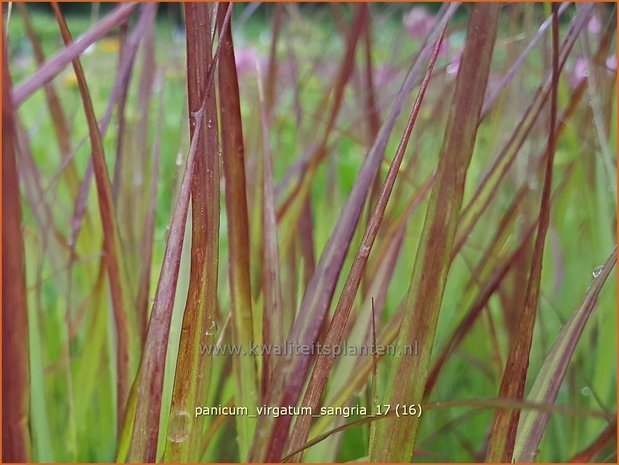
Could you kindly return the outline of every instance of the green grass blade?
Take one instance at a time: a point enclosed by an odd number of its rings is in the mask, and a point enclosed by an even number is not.
[[[417,404],[422,399],[444,290],[462,201],[467,170],[474,148],[479,118],[483,102],[498,23],[501,4],[476,4],[473,8],[469,22],[466,43],[456,81],[456,85],[440,154],[439,163],[430,199],[407,298],[405,317],[400,332],[398,343],[400,354],[396,356],[385,398],[391,405]],[[404,462],[410,460],[414,447],[420,420],[415,417],[403,417],[380,422],[377,427],[374,447],[370,452],[370,461]],[[404,355],[404,345],[418,343],[421,351],[417,356]]]
[[[617,253],[616,247],[601,270],[594,270],[594,279],[589,288],[581,305],[563,327],[558,335],[554,344],[543,363],[527,397],[527,401],[550,404],[554,403],[579,339],[589,318],[597,305],[598,296],[616,263]],[[548,419],[548,413],[528,411],[521,414],[516,437],[514,451],[514,460],[518,462],[534,462]]]

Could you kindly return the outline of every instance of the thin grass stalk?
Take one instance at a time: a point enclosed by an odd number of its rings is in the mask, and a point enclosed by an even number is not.
[[[49,109],[52,122],[62,158],[68,162],[63,172],[72,195],[76,198],[78,193],[79,185],[79,177],[75,163],[72,159],[69,159],[71,152],[71,139],[70,128],[64,111],[61,105],[53,83],[50,82],[43,86],[46,102]],[[27,7],[24,3],[17,3],[16,5],[23,20],[26,32],[32,45],[33,53],[39,67],[45,63],[45,56],[43,52],[41,44],[33,27]]]
[[[406,304],[407,309],[397,343],[398,353],[394,361],[386,396],[390,405],[406,405],[418,403],[422,399],[444,290],[461,206],[467,169],[471,159],[476,137],[477,129],[485,92],[498,24],[500,4],[475,4],[470,16],[466,42],[456,81],[456,85],[439,158],[439,163],[422,232]],[[370,452],[370,460],[376,461],[399,462],[409,461],[413,452],[420,420],[412,415],[382,422],[377,426],[374,446]],[[420,353],[413,356],[405,355],[404,346],[419,343]]]
[[[226,215],[228,220],[229,260],[228,273],[231,293],[233,326],[233,339],[245,354],[234,358],[232,362],[238,388],[236,400],[238,405],[248,406],[249,411],[254,411],[258,401],[258,391],[255,361],[250,355],[246,355],[253,340],[253,319],[250,270],[250,239],[247,202],[244,142],[240,106],[240,99],[231,24],[225,34],[221,36],[222,45],[219,63],[219,91],[221,126],[226,129],[221,133],[222,154],[225,184]],[[239,438],[240,460],[247,460],[249,448],[254,431],[254,420],[243,416],[236,416]],[[218,29],[223,30],[224,17],[229,4],[221,3],[218,9]]]
[[[118,201],[124,163],[125,138],[126,134],[126,124],[125,111],[130,83],[131,74],[122,89],[116,110],[117,119],[116,132],[115,155],[114,170],[112,178],[112,197],[116,208],[118,208]],[[125,52],[127,45],[127,23],[125,19],[119,26],[119,39],[120,44],[119,57],[119,70],[122,63],[122,57]]]
[[[373,209],[370,220],[356,255],[336,308],[327,333],[324,344],[329,347],[335,347],[339,345],[342,339],[353,304],[366,267],[369,256],[380,226],[412,133],[436,61],[445,30],[446,24],[436,43],[426,72],[403,134],[385,179],[382,184],[376,204]],[[302,403],[302,407],[309,407],[313,412],[317,408],[335,360],[331,355],[319,355]],[[301,415],[295,424],[289,445],[289,450],[294,450],[299,447],[307,440],[312,420],[311,416]],[[292,457],[294,461],[301,461],[301,455]],[[374,315],[374,305],[372,305],[372,322]]]
[[[258,74],[259,106],[263,150],[262,201],[262,285],[263,295],[262,344],[268,346],[281,345],[285,339],[285,316],[282,298],[277,225],[273,187],[273,163],[269,137],[269,130],[268,109],[261,80]],[[270,378],[273,373],[273,359],[266,353],[263,357],[262,376],[262,397],[269,389]]]
[[[158,125],[155,138],[155,142],[152,151],[152,166],[150,174],[150,185],[148,191],[147,209],[144,221],[143,233],[140,248],[140,254],[142,265],[138,282],[138,291],[136,299],[136,310],[138,318],[138,324],[140,335],[141,346],[144,346],[147,332],[149,299],[151,284],[150,286],[154,239],[155,221],[157,201],[157,189],[159,181],[159,175],[161,144],[161,129],[164,112],[163,107],[163,97],[161,97],[160,103]]]
[[[11,98],[11,80],[8,67],[7,42],[5,39],[2,49],[2,231],[2,400],[2,462],[29,462],[31,442],[29,425],[30,407],[30,365],[29,360],[27,298],[25,278],[25,265],[23,237],[21,227],[21,217],[19,177],[17,173],[15,116]],[[4,38],[4,25],[1,31]]]
[[[429,402],[423,405],[426,411],[451,409],[455,408],[468,407],[473,411],[491,409],[513,410],[518,409],[529,410],[580,417],[586,417],[603,419],[611,422],[615,421],[610,413],[578,407],[553,405],[526,401],[507,400],[494,398],[482,398],[480,399],[471,399]],[[396,417],[395,409],[391,409],[388,414],[378,415],[370,415],[354,420],[325,432],[308,441],[302,447],[283,457],[281,462],[289,462],[294,456],[334,435],[355,427],[375,422],[379,424],[385,423],[389,419]]]
[[[550,221],[550,197],[552,186],[554,156],[556,141],[557,98],[559,78],[559,31],[558,6],[553,3],[552,66],[553,71],[550,110],[550,126],[548,138],[545,176],[540,207],[539,219],[533,252],[533,258],[527,284],[523,309],[519,319],[518,328],[508,356],[498,397],[506,399],[523,399],[531,346],[540,290],[541,274],[545,240]],[[498,410],[495,415],[488,445],[487,460],[511,462],[514,448],[520,414],[519,410],[508,411]]]
[[[131,328],[128,320],[132,306],[125,286],[128,281],[125,276],[126,272],[123,261],[117,222],[111,194],[111,187],[106,165],[101,137],[97,123],[92,102],[81,64],[79,58],[74,58],[73,65],[88,125],[92,154],[92,161],[94,169],[103,233],[105,260],[111,292],[113,315],[115,320],[117,364],[117,421],[121,426],[129,388],[131,341]],[[72,42],[71,34],[57,3],[52,3],[52,7],[58,21],[65,44],[68,48]]]
[[[16,109],[30,96],[38,89],[48,83],[66,67],[70,63],[79,56],[90,46],[118,25],[118,23],[129,17],[138,5],[137,3],[128,3],[119,6],[108,14],[98,23],[82,36],[60,51],[53,57],[47,60],[44,65],[14,88],[12,94],[13,102]]]
[[[191,197],[192,202],[191,255],[189,287],[182,324],[165,451],[165,459],[171,462],[197,460],[198,449],[202,433],[201,425],[191,416],[194,406],[205,402],[210,379],[211,357],[202,355],[200,345],[214,345],[217,329],[216,317],[218,280],[219,237],[219,180],[219,155],[215,90],[209,83],[209,69],[213,66],[211,29],[212,21],[209,4],[187,3],[185,7],[187,54],[188,105],[191,140],[198,138],[197,157],[193,175]],[[202,130],[197,132],[196,112],[200,111],[205,100],[204,116],[201,120]]]

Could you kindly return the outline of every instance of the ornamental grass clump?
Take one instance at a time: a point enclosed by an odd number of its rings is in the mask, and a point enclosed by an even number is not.
[[[3,10],[3,327],[3,460],[7,462],[480,462],[616,461],[616,150],[616,6],[602,3],[569,4],[238,4],[220,3],[90,5],[86,10],[67,4],[5,6]]]

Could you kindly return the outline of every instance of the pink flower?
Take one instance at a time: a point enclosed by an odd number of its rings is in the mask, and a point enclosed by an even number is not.
[[[575,88],[579,84],[581,80],[588,77],[589,73],[588,65],[586,57],[580,57],[576,59],[572,69],[568,77],[568,82],[571,88]]]
[[[454,57],[449,63],[446,68],[446,72],[448,76],[453,76],[457,75],[459,69],[460,63],[462,56],[462,50],[461,50],[456,53]]]
[[[588,23],[588,31],[592,34],[599,34],[602,26],[601,21],[598,15],[593,15],[590,19]]]
[[[256,72],[256,65],[260,62],[260,58],[254,48],[246,47],[240,47],[235,50],[235,61],[237,69],[237,73],[240,75]]]
[[[617,59],[616,55],[612,55],[607,58],[607,59],[605,63],[608,70],[614,72],[617,70]]]
[[[435,23],[435,19],[424,7],[413,7],[403,18],[403,23],[410,36],[417,38],[425,38],[431,31]]]
[[[379,88],[391,84],[398,75],[398,69],[388,65],[378,66],[373,76],[374,80],[374,85]]]

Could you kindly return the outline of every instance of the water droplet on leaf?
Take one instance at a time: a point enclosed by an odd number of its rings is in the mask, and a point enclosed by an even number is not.
[[[218,326],[215,320],[212,320],[205,334],[208,336],[215,335],[218,329]]]
[[[586,386],[581,389],[581,393],[583,396],[590,397],[592,393],[591,388]]]
[[[604,266],[598,266],[593,270],[592,274],[594,278],[596,278],[600,276],[603,270]]]
[[[171,414],[168,427],[168,438],[171,442],[180,443],[184,441],[188,438],[189,434],[190,424],[190,417],[188,411],[181,410]]]

